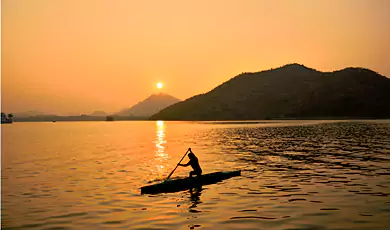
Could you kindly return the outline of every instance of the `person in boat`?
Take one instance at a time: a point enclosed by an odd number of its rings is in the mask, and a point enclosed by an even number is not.
[[[186,166],[191,166],[193,169],[194,170],[190,172],[189,176],[192,177],[194,175],[200,176],[202,174],[202,170],[199,164],[198,158],[195,155],[191,150],[190,153],[188,155],[189,159],[190,159],[188,163],[186,164],[178,164],[179,166],[188,167]]]

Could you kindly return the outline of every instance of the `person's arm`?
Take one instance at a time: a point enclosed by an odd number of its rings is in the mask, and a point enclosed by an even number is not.
[[[191,160],[186,164],[177,164],[180,166],[186,167],[190,165]]]

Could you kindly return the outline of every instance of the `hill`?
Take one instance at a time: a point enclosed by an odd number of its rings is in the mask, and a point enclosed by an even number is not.
[[[198,95],[168,107],[154,115],[149,119],[176,120],[248,120],[267,119],[308,118],[390,118],[390,79],[368,69],[360,68],[349,68],[332,72],[322,72],[297,64],[289,64],[279,68],[253,73],[243,73],[220,85],[206,94]]]
[[[149,117],[154,114],[165,108],[178,102],[180,102],[180,100],[170,95],[162,93],[158,93],[160,94],[153,94],[144,100],[129,108],[124,109],[115,115],[120,116],[130,116]]]
[[[16,118],[17,117],[27,117],[36,116],[40,116],[49,115],[39,111],[34,111],[32,110],[30,111],[22,112],[14,114]]]
[[[106,112],[98,110],[99,111],[95,111],[88,115],[91,116],[99,116],[97,117],[102,116],[107,116],[108,114]]]

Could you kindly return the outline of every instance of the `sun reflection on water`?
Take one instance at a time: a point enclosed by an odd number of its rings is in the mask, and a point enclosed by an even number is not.
[[[156,140],[155,138],[156,150],[155,156],[156,164],[156,169],[159,174],[162,174],[166,172],[164,161],[168,160],[168,154],[164,152],[166,142],[165,137],[165,128],[164,121],[158,120],[160,121],[156,121]]]

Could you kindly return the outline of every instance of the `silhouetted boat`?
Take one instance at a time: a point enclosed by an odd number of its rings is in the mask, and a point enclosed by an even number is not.
[[[213,184],[232,177],[241,175],[241,171],[237,171],[217,172],[201,175],[199,178],[195,177],[191,177],[173,180],[168,180],[157,184],[141,187],[141,194],[152,194],[163,193],[176,192],[186,190],[192,188],[199,187],[205,185]]]
[[[106,121],[113,121],[116,119],[112,116],[107,116],[106,119]]]

